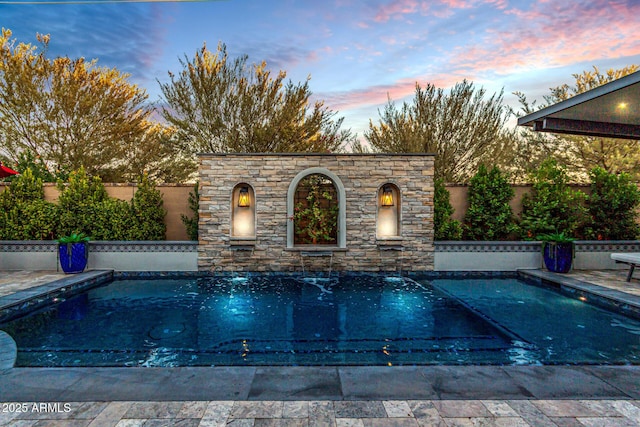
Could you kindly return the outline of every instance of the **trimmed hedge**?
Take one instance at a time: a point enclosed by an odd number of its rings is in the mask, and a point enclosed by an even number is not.
[[[199,239],[199,184],[200,183],[196,182],[193,189],[189,194],[188,202],[189,208],[194,214],[190,217],[181,213],[181,219],[186,228],[187,233],[190,239],[196,241]]]
[[[585,238],[601,240],[627,240],[634,239],[640,235],[640,225],[636,222],[637,208],[640,204],[640,191],[627,174],[623,173],[618,175],[608,172],[601,168],[595,168],[590,172],[591,182],[591,193],[587,201],[588,217],[582,232]]]
[[[514,191],[505,177],[496,166],[489,170],[482,164],[471,180],[468,195],[468,208],[464,218],[463,229],[464,238],[468,240],[503,240],[508,239],[511,233],[515,231],[515,223],[513,213],[509,203],[514,196]]]
[[[554,159],[548,159],[542,163],[540,167],[532,173],[532,191],[524,196],[522,203],[523,207],[520,226],[522,239],[536,239],[538,235],[553,233],[563,233],[572,237],[576,237],[576,233],[585,220],[586,216],[585,202],[586,198],[585,194],[570,187],[566,171]]]
[[[57,204],[45,201],[42,180],[34,177],[30,169],[26,169],[23,173],[12,180],[10,185],[0,196],[0,240],[50,240],[74,233],[83,233],[95,240],[164,240],[166,229],[164,222],[165,214],[161,194],[147,178],[143,178],[131,202],[124,201],[109,197],[103,184],[99,178],[89,177],[83,169],[71,173],[67,183],[58,182],[58,187],[61,192]]]
[[[459,240],[462,235],[462,228],[460,222],[451,218],[454,211],[449,199],[450,195],[442,179],[435,179],[434,204],[434,240]]]
[[[24,173],[13,179],[10,185],[4,192],[0,193],[0,240],[44,240],[55,239],[57,232],[57,226],[58,210],[57,205],[44,200],[44,192],[42,179],[35,177],[31,170],[27,169]]]

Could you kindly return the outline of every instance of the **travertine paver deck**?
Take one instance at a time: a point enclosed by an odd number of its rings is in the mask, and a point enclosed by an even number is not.
[[[626,278],[628,270],[575,270],[568,273],[568,276],[576,279],[630,294],[640,296],[640,272],[634,275],[630,282],[626,282]]]
[[[27,289],[48,283],[65,277],[64,272],[48,271],[27,271],[20,270],[16,271],[0,271],[0,297],[8,295]]]
[[[534,426],[638,426],[640,422],[640,401],[613,400],[601,401],[597,400],[559,401],[536,400],[530,401],[474,400],[388,400],[384,401],[264,401],[256,402],[238,401],[110,402],[54,403],[6,403],[7,410],[0,413],[0,425],[13,426],[115,426],[119,427],[142,426],[329,426],[337,427],[374,426],[387,427],[402,426],[503,426],[507,427]]]

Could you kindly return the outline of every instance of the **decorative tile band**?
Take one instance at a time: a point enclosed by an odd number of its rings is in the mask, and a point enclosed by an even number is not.
[[[640,252],[640,241],[634,240],[636,241],[576,241],[576,251],[579,252]]]
[[[89,243],[89,248],[90,252],[195,252],[197,251],[198,243],[189,241],[95,241]],[[57,243],[53,241],[0,241],[0,252],[55,252],[57,247]]]
[[[106,242],[90,242],[90,251],[93,252],[193,252],[197,252],[198,244],[197,242],[164,241],[158,242],[132,242],[118,241]]]
[[[198,251],[198,242],[186,241],[95,241],[90,243],[90,252],[182,252],[189,253]],[[436,241],[434,244],[436,252],[540,252],[540,242],[534,241],[495,241],[491,242],[481,241]],[[576,252],[640,252],[640,241],[576,241]],[[53,241],[0,241],[0,252],[55,252],[57,244]]]
[[[537,241],[436,241],[434,244],[436,252],[541,252],[541,243]],[[576,241],[576,252],[640,252],[640,241],[636,240],[629,241]]]
[[[469,241],[442,241],[434,243],[436,253],[437,252],[522,252],[540,252],[540,242],[525,242],[521,241],[505,242]]]
[[[57,244],[52,241],[0,241],[0,252],[55,252]]]

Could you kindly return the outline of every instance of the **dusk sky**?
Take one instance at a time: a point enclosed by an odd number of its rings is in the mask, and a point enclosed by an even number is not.
[[[640,0],[528,1],[500,0],[363,0],[236,0],[192,2],[134,2],[94,1],[89,4],[25,4],[20,0],[1,0],[0,5],[0,26],[10,29],[17,41],[34,43],[36,33],[51,34],[50,56],[97,58],[99,65],[117,68],[131,75],[130,81],[146,89],[151,101],[159,101],[160,91],[156,79],[167,81],[168,71],[180,72],[179,58],[190,57],[205,43],[214,51],[219,41],[226,43],[230,55],[248,54],[250,63],[266,61],[271,70],[284,70],[293,82],[301,82],[311,75],[310,87],[316,97],[345,118],[344,127],[350,128],[361,137],[371,117],[376,123],[388,96],[398,102],[412,97],[416,82],[446,88],[466,78],[486,88],[490,95],[504,88],[506,103],[516,106],[514,91],[524,92],[530,99],[541,99],[550,87],[574,81],[571,75],[597,66],[602,70],[640,63]]]

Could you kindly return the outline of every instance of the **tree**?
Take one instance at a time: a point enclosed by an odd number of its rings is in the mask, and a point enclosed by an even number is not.
[[[89,174],[110,181],[119,181],[133,173],[127,169],[135,155],[140,154],[130,149],[146,142],[153,135],[155,130],[150,119],[151,110],[145,106],[148,96],[143,90],[128,82],[128,75],[113,69],[98,67],[96,60],[74,59],[68,57],[46,58],[49,36],[37,35],[42,49],[29,44],[17,43],[9,30],[3,29],[0,38],[0,144],[0,152],[17,162],[24,151],[31,153],[44,162],[50,174],[63,179],[73,170],[83,167]],[[149,164],[166,155],[165,151],[147,151],[146,158],[153,157]]]
[[[443,179],[435,179],[434,184],[434,240],[459,240],[462,235],[462,228],[460,222],[451,217],[455,211],[450,202],[450,194],[445,185]]]
[[[285,83],[286,73],[281,70],[274,79],[264,62],[251,66],[247,65],[248,56],[243,56],[233,60],[229,58],[225,45],[221,43],[214,54],[205,45],[197,51],[193,59],[180,60],[183,70],[177,75],[169,73],[171,82],[160,85],[166,105],[162,111],[163,118],[175,128],[183,151],[191,155],[200,152],[320,152],[340,150],[342,145],[352,137],[350,131],[340,131],[342,119],[334,120],[335,114],[320,102],[310,105],[309,79],[301,84]]]
[[[40,179],[44,182],[52,183],[56,181],[56,176],[50,173],[44,161],[40,157],[36,157],[31,151],[23,151],[18,154],[18,158],[15,167],[16,171],[22,172],[29,169],[37,179]],[[8,180],[12,180],[17,178],[17,176],[8,177]]]
[[[531,175],[532,188],[530,193],[524,195],[522,202],[522,210],[520,226],[523,239],[536,239],[539,235],[553,233],[563,233],[574,238],[576,233],[586,219],[586,210],[584,206],[585,194],[577,190],[572,189],[569,185],[569,178],[564,167],[560,166],[555,159],[546,159]]]
[[[163,206],[163,201],[161,192],[154,187],[153,183],[144,174],[131,202],[132,215],[134,222],[133,234],[132,238],[135,240],[165,240],[166,227],[164,220],[166,212]]]
[[[97,240],[105,239],[102,232],[110,227],[104,224],[104,220],[110,220],[99,214],[100,206],[108,201],[109,197],[104,185],[99,177],[90,177],[82,167],[78,170],[70,172],[67,184],[59,181],[57,186],[60,193],[58,198],[59,216],[59,231],[61,235],[68,235],[74,233],[83,233]]]
[[[435,176],[449,182],[466,182],[475,172],[480,164],[495,164],[508,150],[514,137],[513,133],[504,127],[508,116],[508,109],[503,103],[502,93],[485,98],[486,91],[482,88],[477,90],[472,83],[465,80],[453,87],[448,94],[428,83],[424,89],[416,83],[415,95],[411,103],[404,102],[399,110],[391,99],[380,116],[379,124],[375,126],[371,120],[365,136],[374,150],[380,152],[424,152],[437,154],[435,161]]]
[[[509,203],[514,196],[514,191],[501,171],[496,166],[489,170],[481,164],[478,171],[471,180],[468,192],[468,208],[464,218],[463,228],[465,240],[504,240],[515,230],[514,216]]]
[[[177,149],[176,133],[172,128],[156,123],[151,126],[142,138],[132,143],[127,149],[128,157],[124,160],[125,164],[121,171],[121,176],[125,182],[136,182],[144,177],[154,182],[163,182],[178,183],[188,181],[194,177],[197,170],[196,159],[192,156],[186,156]]]
[[[189,193],[188,202],[189,209],[192,213],[191,217],[181,214],[181,219],[186,228],[187,234],[191,240],[197,241],[199,238],[199,201],[200,197],[199,190],[199,181],[194,184],[193,190]]]
[[[566,135],[535,132],[528,129],[522,129],[518,141],[514,163],[521,176],[528,170],[536,169],[547,157],[554,157],[567,168],[567,172],[573,181],[588,182],[589,171],[596,167],[600,167],[606,171],[614,173],[626,172],[636,179],[640,179],[640,151],[638,147],[638,141],[608,138]],[[550,89],[551,94],[544,97],[545,104],[537,105],[535,101],[529,102],[523,93],[515,92],[522,108],[518,115],[525,115],[565,100],[632,73],[640,69],[639,65],[632,65],[616,70],[610,69],[603,75],[595,65],[592,71],[585,71],[580,74],[572,74],[575,81],[573,86],[565,84]]]
[[[640,226],[636,221],[640,204],[640,190],[636,184],[630,180],[629,176],[625,173],[615,174],[608,172],[601,168],[595,168],[590,172],[591,186],[591,191],[587,199],[588,217],[583,233],[587,239],[610,240],[632,240],[637,238],[640,233]]]

